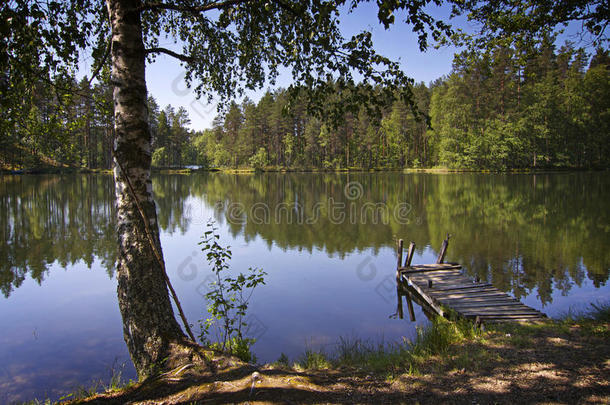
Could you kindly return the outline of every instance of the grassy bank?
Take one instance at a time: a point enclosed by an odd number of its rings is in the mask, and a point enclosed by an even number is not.
[[[566,314],[562,319],[536,324],[512,324],[490,325],[481,330],[466,321],[453,322],[438,318],[427,328],[420,330],[414,340],[394,344],[378,345],[357,340],[341,339],[334,353],[308,352],[293,361],[282,355],[277,362],[259,367],[215,354],[209,360],[217,366],[215,372],[194,363],[147,381],[72,402],[77,403],[109,404],[140,403],[408,403],[603,403],[610,402],[610,319],[610,304],[596,305],[585,312]]]
[[[438,318],[433,321],[428,328],[417,328],[417,335],[413,341],[404,338],[402,342],[383,344],[378,344],[357,339],[340,338],[335,351],[330,353],[308,351],[291,366],[297,370],[312,370],[350,368],[363,370],[390,379],[405,373],[412,374],[418,374],[420,369],[430,356],[445,355],[452,346],[465,341],[476,341],[482,339],[485,333],[471,322],[462,320],[455,322],[451,322],[443,318]],[[274,364],[287,366],[288,362],[281,360]]]

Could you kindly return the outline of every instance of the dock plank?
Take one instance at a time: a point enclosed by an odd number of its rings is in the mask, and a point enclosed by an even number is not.
[[[457,268],[437,269],[404,269],[404,268],[399,271],[404,274],[422,274],[451,275],[453,274],[458,275],[462,274],[461,270]]]
[[[518,307],[523,304],[517,302],[503,301],[498,302],[494,303],[482,301],[477,303],[458,303],[448,304],[442,303],[454,309],[458,310],[465,309],[463,310],[474,308],[479,308],[512,307]]]
[[[433,285],[432,288],[423,287],[431,294],[438,296],[448,296],[457,294],[461,294],[467,296],[474,296],[483,295],[486,293],[503,294],[498,292],[495,288],[490,286],[486,287],[479,287],[475,286],[471,288],[466,288],[442,290],[436,290]]]
[[[477,305],[483,303],[493,304],[502,303],[521,303],[510,296],[501,296],[495,297],[490,298],[486,296],[482,297],[458,298],[439,298],[438,300],[448,305],[455,305],[459,304],[468,305]]]
[[[500,299],[504,299],[507,297],[504,295],[499,293],[489,292],[483,293],[459,294],[444,295],[440,297],[436,296],[434,298],[440,301],[459,300],[465,300],[486,299],[492,299],[496,300]]]
[[[436,288],[433,282],[430,289],[436,292],[440,292],[458,290],[483,290],[492,288],[495,289],[492,284],[477,284],[473,283],[467,284],[459,284],[451,285],[450,287],[440,286],[440,288]]]
[[[509,308],[505,309],[491,308],[481,308],[465,310],[458,310],[460,314],[467,315],[485,315],[489,316],[506,315],[541,315],[538,311],[526,308]]]
[[[465,277],[432,277],[428,278],[424,277],[420,278],[421,277],[410,277],[413,281],[426,283],[432,279],[433,283],[444,284],[442,283],[449,284],[454,284],[458,283],[465,284],[473,284],[472,280]]]

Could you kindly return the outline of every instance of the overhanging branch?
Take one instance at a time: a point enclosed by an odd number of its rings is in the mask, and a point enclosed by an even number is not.
[[[89,79],[88,84],[90,85],[92,82],[98,75],[105,64],[109,55],[111,51],[111,43],[109,40],[107,46],[105,53],[102,58],[98,65],[92,74],[91,78]]]
[[[190,6],[180,5],[169,3],[156,2],[152,3],[147,3],[143,4],[140,8],[141,11],[146,10],[169,10],[183,12],[187,12],[197,14],[208,11],[216,9],[222,9],[243,3],[245,3],[250,0],[227,0],[225,1],[215,2],[200,6]]]
[[[157,53],[162,53],[173,57],[181,61],[188,63],[192,63],[194,62],[194,58],[181,54],[180,54],[168,49],[160,47],[153,47],[155,48],[150,48],[145,50],[146,54]]]

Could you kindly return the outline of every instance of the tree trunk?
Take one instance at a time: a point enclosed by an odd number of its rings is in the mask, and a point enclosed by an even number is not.
[[[500,94],[501,92],[501,115],[503,119],[504,117],[504,89],[505,81],[504,72],[502,72],[501,85]]]
[[[95,144],[92,139],[91,134],[91,119],[90,121],[91,113],[91,108],[89,101],[85,98],[85,130],[87,161],[86,165],[89,169],[93,168],[92,159],[93,154],[93,150],[95,146]]]
[[[133,186],[134,192],[148,219],[156,248],[162,257],[157,220],[150,176],[151,154],[151,136],[148,124],[147,93],[145,79],[145,51],[142,39],[140,14],[137,8],[142,4],[137,0],[106,0],[112,31],[112,76],[115,126],[114,167],[115,188],[117,205],[117,226],[119,253],[117,274],[118,284],[117,290],[119,306],[122,317],[124,337],[132,360],[140,378],[146,378],[156,370],[164,368],[163,362],[168,357],[171,343],[185,341],[185,337],[174,316],[162,268],[156,259],[147,236],[143,218],[139,212],[129,182]],[[130,182],[124,177],[127,173]]]

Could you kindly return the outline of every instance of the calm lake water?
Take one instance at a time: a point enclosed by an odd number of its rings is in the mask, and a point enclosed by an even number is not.
[[[418,306],[415,323],[390,317],[397,310],[394,279],[396,238],[417,242],[413,263],[432,263],[447,231],[452,235],[446,260],[463,263],[467,275],[476,275],[549,315],[558,316],[572,308],[583,309],[591,302],[610,300],[610,203],[610,182],[607,173],[562,173],[527,175],[467,174],[285,174],[231,175],[212,173],[188,175],[156,175],[153,182],[162,233],[161,238],[168,271],[191,324],[205,317],[205,279],[211,274],[198,245],[209,218],[216,218],[223,244],[232,246],[232,269],[243,272],[249,267],[262,267],[268,274],[265,285],[256,290],[251,302],[250,335],[258,339],[253,349],[260,362],[275,361],[283,352],[293,360],[308,349],[332,351],[340,337],[390,342],[414,336],[416,326],[428,323]],[[0,176],[0,402],[59,396],[100,379],[108,383],[112,370],[122,370],[124,379],[135,377],[123,339],[114,274],[116,250],[112,176],[102,175]]]

